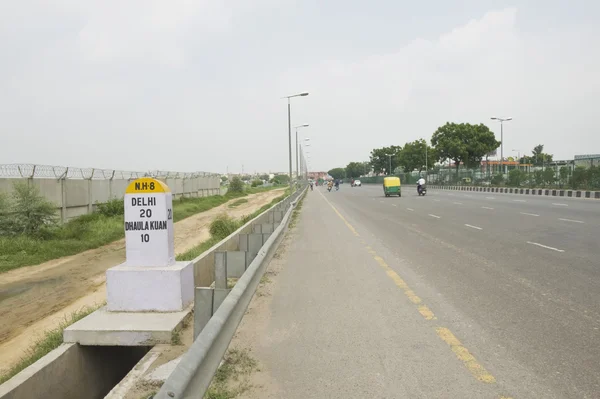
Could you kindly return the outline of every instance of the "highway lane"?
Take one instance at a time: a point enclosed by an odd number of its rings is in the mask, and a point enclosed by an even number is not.
[[[600,389],[600,285],[598,237],[600,222],[600,204],[591,200],[536,198],[486,193],[447,192],[431,190],[426,197],[417,197],[413,187],[405,187],[402,198],[383,198],[381,186],[354,188],[343,185],[339,192],[323,193],[362,235],[368,234],[374,243],[394,253],[397,261],[393,266],[429,305],[438,318],[451,322],[452,329],[464,339],[497,377],[521,397],[596,398]]]

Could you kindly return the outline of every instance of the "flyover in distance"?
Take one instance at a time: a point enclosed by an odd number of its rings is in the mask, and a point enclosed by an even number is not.
[[[536,197],[517,198],[500,194],[430,190],[426,197],[418,197],[414,186],[403,187],[403,197],[384,197],[380,186],[366,185],[358,189],[343,184],[338,192],[317,188],[306,196],[294,241],[287,249],[266,320],[253,351],[277,393],[264,391],[262,397],[311,398],[339,397],[350,398],[596,398],[600,393],[600,257],[599,244],[600,203],[593,200]]]

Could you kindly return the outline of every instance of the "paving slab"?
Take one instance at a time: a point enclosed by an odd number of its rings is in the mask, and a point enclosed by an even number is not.
[[[152,346],[158,344],[171,344],[172,333],[181,327],[186,318],[191,317],[193,304],[182,311],[165,313],[153,312],[140,313],[136,312],[108,312],[104,306],[88,316],[68,327],[64,330],[63,337],[65,343],[78,343],[82,345],[97,346]]]

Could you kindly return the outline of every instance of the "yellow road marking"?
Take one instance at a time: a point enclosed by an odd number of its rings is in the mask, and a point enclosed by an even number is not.
[[[449,345],[459,360],[463,362],[467,368],[475,377],[478,380],[485,383],[495,383],[495,378],[481,365],[477,361],[474,357],[461,343],[453,334],[449,329],[442,327],[438,327],[436,330],[440,338]]]
[[[427,320],[431,320],[436,319],[436,318],[432,311],[425,305],[420,305],[418,308],[420,314]]]
[[[461,343],[448,328],[442,327],[437,327],[436,332],[441,339],[448,344],[459,360],[461,360],[467,368],[474,376],[478,380],[485,383],[496,383],[495,377],[489,373]],[[422,300],[410,289],[406,283],[371,247],[367,245],[366,248],[369,253],[373,255],[374,259],[382,268],[386,270],[386,274],[391,278],[398,287],[402,289],[410,301],[418,306],[419,313],[427,320],[437,320],[434,314],[425,304],[421,304]],[[359,236],[357,231],[329,201],[321,192],[320,194],[325,200],[338,216],[353,233],[355,236]],[[500,399],[513,399],[501,395]],[[364,240],[361,239],[361,243],[365,244]]]

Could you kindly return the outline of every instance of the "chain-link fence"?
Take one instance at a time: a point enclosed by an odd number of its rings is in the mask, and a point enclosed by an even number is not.
[[[118,179],[136,179],[142,177],[185,179],[218,175],[206,172],[182,172],[162,171],[158,170],[143,172],[136,172],[107,169],[70,167],[45,165],[27,164],[0,164],[0,178],[44,178],[67,179],[99,179],[103,180]]]

